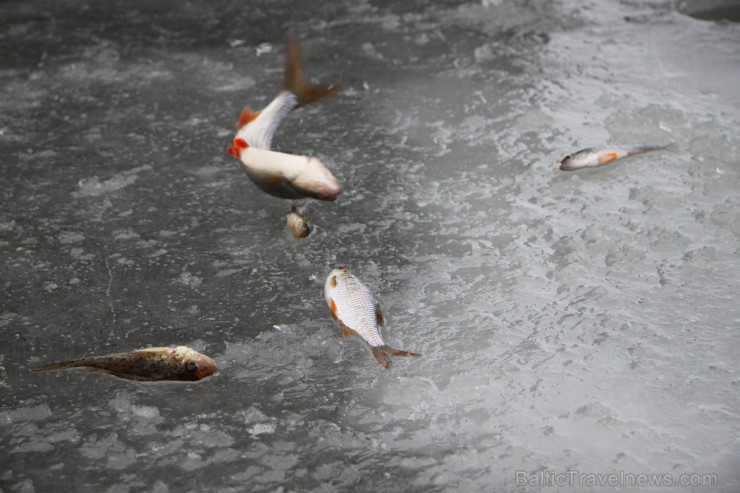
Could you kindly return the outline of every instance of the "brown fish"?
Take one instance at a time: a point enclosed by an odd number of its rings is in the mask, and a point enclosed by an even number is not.
[[[125,379],[143,381],[196,381],[212,375],[218,368],[214,360],[188,347],[182,346],[175,347],[153,347],[136,350],[128,353],[118,353],[101,356],[89,357],[66,361],[46,364],[36,368],[35,372],[45,372],[76,368],[84,368],[90,371],[110,374]]]

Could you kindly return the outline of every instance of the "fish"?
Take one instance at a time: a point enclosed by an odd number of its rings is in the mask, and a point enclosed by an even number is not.
[[[340,324],[345,338],[353,335],[358,337],[367,343],[378,362],[385,368],[389,368],[391,364],[390,356],[403,356],[418,357],[422,354],[397,349],[387,346],[382,337],[379,328],[386,323],[380,307],[368,287],[344,267],[338,267],[330,272],[326,280],[324,288],[325,299],[330,309],[332,318]]]
[[[216,362],[211,358],[185,346],[175,347],[152,347],[136,350],[126,353],[118,353],[99,356],[86,357],[72,360],[45,364],[35,368],[35,372],[40,373],[67,369],[82,368],[95,372],[110,374],[123,379],[142,381],[198,381],[211,375],[219,369]]]
[[[296,238],[303,238],[307,237],[310,233],[310,229],[306,217],[294,210],[288,213],[286,218],[288,227]]]
[[[633,155],[662,150],[675,151],[678,149],[677,144],[673,143],[664,146],[646,145],[609,146],[602,149],[594,148],[583,149],[566,156],[559,162],[555,164],[555,168],[564,171],[573,171],[585,168],[590,168],[602,166],[610,163],[618,159]]]
[[[272,102],[260,111],[254,113],[248,106],[242,110],[237,125],[237,133],[228,149],[229,154],[238,160],[240,166],[255,185],[264,192],[277,197],[287,199],[313,198],[324,201],[335,201],[341,193],[342,187],[340,182],[318,158],[271,150],[272,139],[282,123],[292,111],[337,92],[341,89],[339,85],[318,86],[309,84],[304,79],[298,43],[289,35],[286,40],[286,61],[284,81],[282,89]]]

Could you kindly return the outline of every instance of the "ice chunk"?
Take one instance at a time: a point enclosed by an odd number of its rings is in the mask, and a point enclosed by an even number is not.
[[[136,182],[138,178],[139,173],[146,170],[151,170],[151,166],[146,165],[134,168],[126,172],[117,174],[107,180],[101,181],[99,177],[95,176],[85,179],[79,180],[79,191],[72,194],[76,197],[92,197],[109,193],[126,187]]]

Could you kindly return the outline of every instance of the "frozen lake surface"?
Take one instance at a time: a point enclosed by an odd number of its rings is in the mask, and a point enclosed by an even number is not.
[[[0,492],[446,491],[740,491],[740,161],[740,25],[732,2],[674,2],[658,0],[419,2],[363,1],[317,2],[282,1],[126,2],[80,0],[69,2],[3,2],[0,6],[0,170],[2,178],[0,220]],[[274,97],[281,83],[286,31],[302,39],[307,74],[315,82],[341,82],[344,92],[294,113],[275,139],[275,148],[318,157],[346,184],[337,203],[310,203],[306,213],[315,230],[306,240],[295,240],[284,227],[289,203],[260,193],[227,154],[241,107],[261,108]],[[34,374],[30,369],[43,362],[171,344],[187,344],[217,359],[221,372],[198,384],[140,384],[80,371]],[[385,310],[387,344],[423,353],[418,360],[397,359],[387,372],[357,340],[344,340],[322,297],[325,275],[344,264],[373,289]],[[632,157],[595,171],[560,173],[551,164],[574,150],[607,144],[666,144],[675,140],[681,151]],[[588,483],[589,474],[665,475],[696,482],[686,487],[599,486]],[[567,473],[575,484],[547,485]]]

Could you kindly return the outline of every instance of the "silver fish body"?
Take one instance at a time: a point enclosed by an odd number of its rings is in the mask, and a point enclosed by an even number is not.
[[[342,327],[344,336],[356,335],[369,345],[372,352],[380,364],[387,368],[390,366],[390,356],[420,356],[420,354],[396,349],[386,345],[378,327],[384,325],[384,318],[377,302],[367,286],[345,268],[340,267],[329,272],[324,288],[325,299],[330,308],[332,316]]]
[[[293,110],[298,108],[298,100],[296,95],[289,90],[283,90],[274,98],[272,102],[257,114],[250,115],[243,113],[242,121],[252,119],[244,124],[239,130],[236,137],[243,139],[252,147],[258,149],[270,150],[273,137],[283,122]]]
[[[677,148],[675,142],[664,146],[644,145],[610,146],[603,148],[588,148],[580,150],[572,154],[568,155],[559,162],[555,164],[556,169],[563,171],[573,171],[586,168],[592,168],[602,166],[625,157],[648,152],[663,150],[675,151]]]
[[[269,194],[280,198],[291,199],[312,198],[329,201],[335,200],[341,194],[341,184],[317,158],[290,154],[248,147],[241,151],[239,164],[248,176],[260,189]]]

